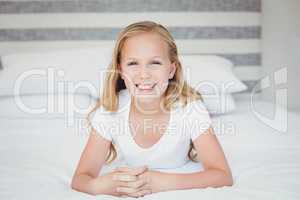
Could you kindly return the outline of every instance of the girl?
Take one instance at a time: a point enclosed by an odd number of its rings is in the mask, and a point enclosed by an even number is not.
[[[96,106],[89,114],[94,113],[90,121],[91,130],[87,144],[82,154],[77,168],[74,174],[71,187],[76,190],[92,194],[106,194],[116,196],[123,196],[138,197],[157,192],[173,190],[212,187],[231,186],[233,182],[230,168],[227,163],[225,156],[211,126],[211,120],[207,111],[202,102],[200,94],[186,83],[183,79],[182,67],[178,57],[177,47],[172,37],[166,28],[159,24],[147,20],[129,25],[119,35],[114,50],[112,59],[102,95]],[[163,169],[169,169],[181,167],[190,160],[200,160],[205,170],[189,173],[173,173],[163,172]],[[105,162],[111,162],[117,157],[117,152],[121,152],[128,166],[119,167],[112,172],[97,176]]]

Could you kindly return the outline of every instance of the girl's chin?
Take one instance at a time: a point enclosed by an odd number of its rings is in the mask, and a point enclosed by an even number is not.
[[[160,98],[160,92],[156,89],[158,88],[154,88],[150,90],[141,90],[137,88],[134,88],[133,90],[133,94],[132,92],[133,96],[134,96],[138,98],[142,98],[145,99],[143,98],[147,99],[147,98],[151,99],[156,98]]]
[[[156,101],[161,98],[159,97],[161,96],[156,95],[152,95],[148,94],[150,95],[141,94],[138,94],[134,95],[135,98],[141,102],[151,102]]]
[[[160,101],[161,97],[160,95],[154,94],[136,94],[132,96],[134,97],[134,99],[140,103],[144,103],[146,104],[151,103],[149,104],[153,103],[157,103],[157,101]]]

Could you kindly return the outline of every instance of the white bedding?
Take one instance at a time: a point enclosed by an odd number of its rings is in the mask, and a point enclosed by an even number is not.
[[[237,111],[226,115],[215,116],[213,120],[216,127],[215,131],[223,148],[232,170],[234,178],[234,186],[230,187],[172,191],[146,196],[142,199],[156,199],[160,200],[167,199],[246,199],[299,199],[300,177],[300,127],[299,123],[300,114],[289,112],[287,133],[281,133],[269,127],[258,120],[249,109],[249,101],[237,101]],[[0,117],[0,199],[71,199],[75,200],[84,199],[114,199],[113,197],[103,195],[93,196],[75,191],[70,188],[70,182],[81,153],[87,140],[87,134],[82,130],[78,130],[78,126],[68,127],[66,122],[62,119],[16,119]],[[201,163],[191,163],[182,168],[169,171],[187,172],[201,169]],[[235,126],[235,131],[226,134],[220,123]],[[112,166],[106,166],[101,173],[104,173],[114,168],[120,162],[116,161]],[[267,103],[261,102],[263,109],[271,106]]]

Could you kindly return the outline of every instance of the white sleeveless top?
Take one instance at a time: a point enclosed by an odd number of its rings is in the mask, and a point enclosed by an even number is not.
[[[106,111],[103,107],[98,108],[95,112],[91,120],[91,124],[96,131],[104,138],[110,141],[112,141],[116,148],[123,158],[127,165],[134,167],[145,165],[147,165],[149,169],[171,169],[181,167],[189,161],[188,154],[190,143],[207,130],[211,124],[211,119],[207,110],[201,100],[194,101],[184,106],[178,103],[172,107],[169,122],[166,130],[157,142],[149,148],[143,148],[136,143],[130,130],[129,125],[129,115],[131,100],[131,96],[127,88],[119,92],[119,108],[117,112]]]

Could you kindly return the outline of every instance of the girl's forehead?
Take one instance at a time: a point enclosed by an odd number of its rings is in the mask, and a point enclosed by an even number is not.
[[[164,56],[168,56],[169,49],[168,45],[163,38],[159,34],[155,33],[140,33],[142,34],[135,35],[131,37],[126,39],[123,46],[121,50],[122,57],[132,56],[132,54],[138,55],[142,55],[146,54],[154,56],[153,54]]]

